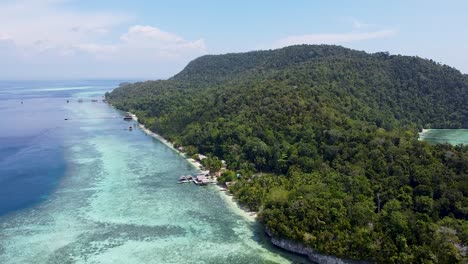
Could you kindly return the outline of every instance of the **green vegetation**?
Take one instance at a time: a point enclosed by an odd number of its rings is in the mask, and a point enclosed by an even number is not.
[[[237,180],[238,178],[235,172],[230,170],[226,170],[228,171],[224,171],[218,179],[219,184],[220,183],[233,182]]]
[[[243,175],[239,179],[229,171],[221,177],[222,181],[238,181],[230,189],[241,203],[260,212],[260,220],[277,236],[299,241],[324,253],[343,257],[374,260],[381,263],[457,263],[465,261],[468,242],[468,146],[432,145],[417,140],[417,131],[423,128],[468,128],[468,77],[453,68],[416,57],[396,56],[385,53],[370,54],[335,46],[312,46],[302,45],[276,50],[202,57],[193,61],[180,73],[168,80],[137,83],[116,89],[105,97],[117,108],[136,113],[143,124],[172,141],[189,149],[191,155],[198,152],[226,160],[228,168]]]
[[[216,157],[208,157],[202,160],[201,161],[202,165],[209,170],[210,173],[213,173],[221,170],[222,164],[221,160],[220,160]]]

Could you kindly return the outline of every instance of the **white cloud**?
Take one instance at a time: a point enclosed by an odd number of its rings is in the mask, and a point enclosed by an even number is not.
[[[88,41],[108,30],[113,27],[127,21],[130,17],[124,14],[104,12],[80,12],[69,10],[65,7],[66,1],[50,0],[41,1],[35,0],[22,0],[12,2],[0,3],[0,32],[7,34],[13,39],[18,46],[32,48],[34,43],[40,41],[49,48],[58,48],[65,47],[80,42]]]
[[[121,35],[119,41],[112,45],[93,43],[86,43],[73,46],[82,51],[94,54],[100,59],[119,61],[125,60],[128,61],[166,61],[181,59],[189,57],[198,56],[206,53],[206,47],[203,39],[191,41],[185,39],[173,33],[163,31],[156,27],[136,25],[129,28],[127,32]]]
[[[155,40],[159,42],[165,42],[169,43],[180,42],[184,40],[182,38],[174,34],[166,32],[154,27],[137,25],[130,28],[127,33],[121,36],[121,40],[128,42],[140,41],[151,40]]]
[[[277,47],[281,47],[300,44],[339,44],[353,42],[375,39],[379,39],[391,37],[395,35],[398,32],[394,30],[377,30],[379,31],[365,32],[334,33],[316,34],[312,34],[289,36],[281,39],[276,42],[274,46]]]
[[[1,54],[5,54],[8,46],[8,64],[5,59],[0,65],[9,65],[0,68],[0,78],[14,78],[18,76],[22,78],[52,78],[66,76],[77,78],[87,77],[100,78],[138,76],[168,77],[175,73],[190,60],[206,52],[206,47],[203,39],[188,40],[178,34],[164,31],[156,27],[137,25],[131,26],[132,16],[119,12],[102,12],[78,10],[69,8],[70,2],[75,0],[30,0],[4,1],[0,0],[0,40]]]
[[[11,40],[12,38],[11,36],[5,33],[1,33],[0,31],[0,41],[2,41]]]
[[[163,31],[156,27],[136,25],[129,28],[127,32],[120,37],[121,41],[121,50],[137,50],[140,52],[144,51],[148,53],[146,55],[157,54],[164,57],[180,57],[189,54],[198,54],[198,55],[206,53],[206,47],[203,39],[200,39],[192,41],[187,40],[176,34]]]

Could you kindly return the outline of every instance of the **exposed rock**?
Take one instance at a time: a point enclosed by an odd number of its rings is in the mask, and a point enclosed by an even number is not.
[[[297,254],[306,255],[312,262],[322,264],[369,264],[373,262],[359,260],[354,260],[344,259],[333,256],[321,254],[309,247],[307,247],[297,242],[290,240],[280,238],[276,238],[272,236],[271,232],[266,229],[266,234],[270,237],[272,244],[283,249]]]

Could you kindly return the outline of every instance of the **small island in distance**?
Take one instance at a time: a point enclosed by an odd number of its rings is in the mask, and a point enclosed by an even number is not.
[[[229,189],[242,205],[259,212],[259,220],[274,240],[303,246],[303,253],[314,259],[314,252],[338,258],[344,262],[363,261],[382,263],[459,263],[467,260],[468,232],[468,145],[432,144],[418,140],[418,133],[424,128],[468,128],[468,76],[451,67],[423,58],[388,54],[384,52],[368,53],[331,45],[298,45],[275,50],[204,56],[190,62],[184,70],[168,80],[150,81],[122,85],[106,95],[106,99],[116,108],[136,114],[143,125],[179,146],[183,146],[188,157],[200,152],[212,159],[225,159],[228,168],[217,180],[222,183],[230,182]]]

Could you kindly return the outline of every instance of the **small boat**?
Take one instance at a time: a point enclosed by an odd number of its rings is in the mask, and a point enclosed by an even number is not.
[[[183,175],[179,177],[179,179],[178,183],[187,183],[192,182],[192,179],[190,175],[186,176]]]
[[[132,126],[129,126],[128,130],[132,131],[133,130]]]
[[[184,181],[178,181],[179,184],[185,183],[189,183],[191,181],[187,180],[182,180]]]
[[[123,119],[128,121],[133,119],[131,115],[125,115]]]

